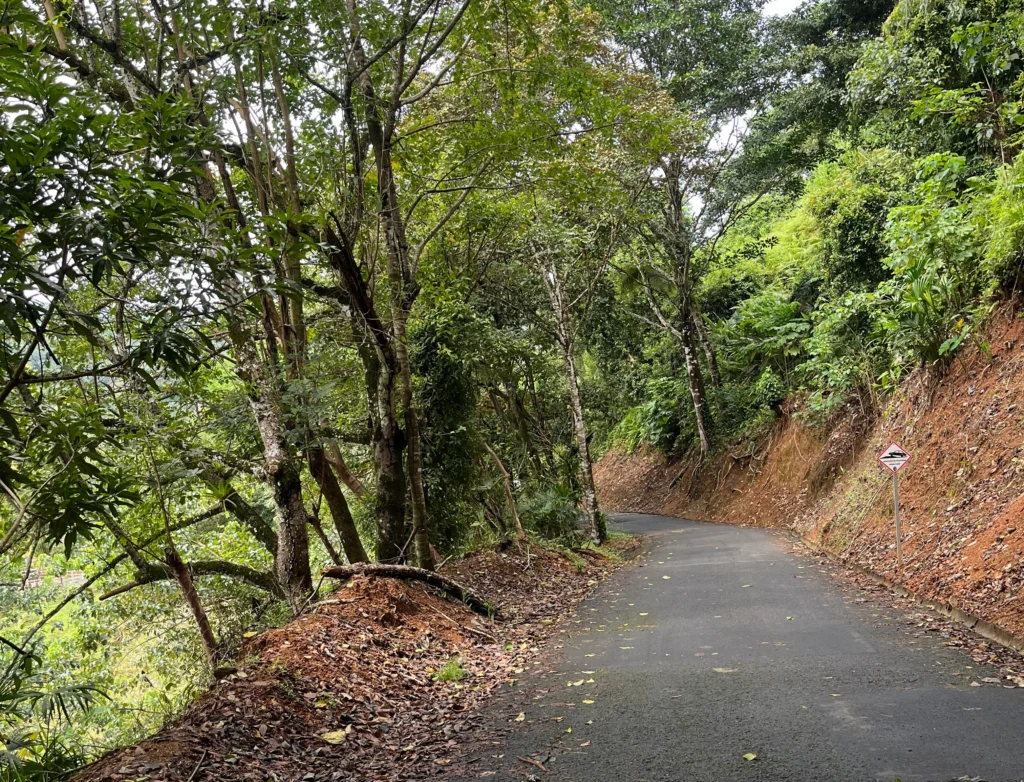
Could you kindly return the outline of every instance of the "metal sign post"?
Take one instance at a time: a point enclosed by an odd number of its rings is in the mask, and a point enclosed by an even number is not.
[[[901,545],[901,532],[899,510],[899,483],[898,472],[910,461],[911,457],[900,445],[893,442],[878,456],[878,460],[884,467],[892,472],[893,481],[894,513],[896,543],[897,565],[901,568],[903,564]]]
[[[897,564],[901,569],[903,564],[901,546],[901,534],[899,508],[899,478],[898,473],[893,473],[894,514],[896,543]]]

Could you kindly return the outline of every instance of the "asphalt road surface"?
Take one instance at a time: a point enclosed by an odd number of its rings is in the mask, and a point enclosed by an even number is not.
[[[617,516],[619,528],[652,536],[640,563],[620,570],[589,599],[542,665],[492,701],[486,719],[493,724],[491,739],[454,763],[454,778],[569,780],[576,782],[728,782],[732,780],[798,780],[802,782],[981,779],[991,782],[1024,780],[1024,690],[970,683],[998,674],[974,663],[967,652],[942,646],[942,637],[909,627],[902,612],[880,601],[867,600],[821,571],[818,559],[789,553],[788,540],[775,532],[649,516]],[[539,761],[549,773],[521,761],[519,757]]]

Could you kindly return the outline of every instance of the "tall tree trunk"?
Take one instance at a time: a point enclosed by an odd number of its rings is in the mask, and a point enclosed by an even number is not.
[[[406,506],[407,487],[403,459],[405,444],[404,434],[398,424],[394,401],[394,377],[391,371],[383,367],[375,355],[369,355],[370,363],[363,366],[368,369],[367,389],[371,389],[371,415],[372,429],[371,438],[376,481],[375,513],[377,522],[377,540],[376,557],[378,561],[400,563],[405,560],[407,539]]]
[[[705,387],[694,343],[692,323],[688,321],[681,323],[680,332],[682,336],[682,346],[687,374],[690,393],[694,408],[700,446],[700,456],[702,461],[709,455],[711,446],[710,423],[711,418],[709,413]]]
[[[219,649],[208,618],[192,579],[190,571],[181,558],[173,544],[169,544],[165,550],[165,562],[177,581],[197,625],[210,669],[216,668],[219,658]]]
[[[406,324],[419,292],[399,201],[392,157],[392,147],[396,105],[390,115],[384,116],[383,107],[372,82],[361,40],[357,36],[352,51],[354,60],[361,69],[358,83],[367,107],[366,117],[367,135],[373,151],[378,177],[379,209],[388,261],[388,273],[392,297],[393,349],[397,367],[397,378],[405,425],[410,502],[417,560],[420,567],[429,570],[434,566],[427,527],[426,505],[422,474],[422,455],[418,417],[414,402],[406,338]],[[357,19],[354,0],[349,0],[347,6],[351,20]]]
[[[339,535],[345,555],[350,563],[369,561],[357,530],[346,499],[339,483],[321,447],[315,446],[307,449],[307,459],[310,471],[321,491],[330,511],[335,528]]]
[[[404,412],[405,430],[407,441],[407,459],[413,532],[417,564],[422,569],[433,570],[435,564],[429,540],[426,505],[422,471],[422,452],[419,417],[412,389],[411,370],[406,342],[405,314],[401,313],[396,316],[396,357],[398,361],[400,373],[399,383]]]
[[[279,394],[256,352],[253,336],[245,323],[232,317],[228,330],[234,350],[237,371],[245,383],[263,445],[266,474],[272,492],[278,525],[275,569],[281,586],[291,607],[296,611],[304,604],[312,590],[308,542],[308,517],[303,503],[300,474],[296,460],[287,439],[287,431],[278,400]]]
[[[565,304],[562,282],[553,263],[549,270],[545,271],[544,277],[556,322],[557,341],[562,349],[569,388],[574,435],[579,453],[580,469],[580,479],[583,490],[583,503],[593,542],[597,545],[602,545],[608,536],[603,516],[599,510],[589,449],[589,439],[580,392],[577,369],[573,352],[574,341],[570,315]]]
[[[695,333],[704,353],[712,386],[718,389],[721,385],[721,379],[717,359],[704,318],[693,302],[691,297],[690,315],[694,328]]]
[[[236,362],[236,372],[245,385],[263,445],[266,479],[272,491],[278,528],[275,561],[275,573],[286,599],[293,611],[299,611],[313,590],[309,559],[308,518],[302,499],[301,475],[294,451],[289,442],[280,391],[281,375],[277,359],[278,334],[275,329],[272,303],[261,294],[263,334],[268,362],[261,361],[256,346],[256,333],[243,314],[239,317],[234,314],[228,316],[227,330]],[[222,157],[217,153],[216,160],[227,200],[244,235],[246,222]],[[234,269],[226,268],[223,280],[225,290],[242,300]],[[212,191],[212,183],[208,176],[199,178],[199,183],[208,182]]]
[[[698,341],[694,334],[696,327],[693,316],[694,307],[692,299],[693,282],[691,278],[692,243],[691,228],[688,222],[687,207],[682,189],[683,160],[679,155],[672,155],[665,160],[666,188],[668,201],[666,210],[667,248],[674,264],[674,280],[676,288],[676,324],[673,330],[682,347],[700,443],[702,461],[709,455],[711,444],[711,420],[702,373],[695,346]]]
[[[599,510],[593,475],[592,461],[589,450],[589,438],[586,426],[574,358],[570,349],[565,351],[565,357],[572,408],[575,438],[579,452],[581,481],[583,488],[584,509],[587,516],[593,542],[597,545],[603,544],[607,536],[604,519]]]
[[[405,558],[406,532],[406,482],[403,461],[405,437],[398,423],[395,402],[396,361],[393,334],[382,322],[377,312],[369,289],[354,256],[351,244],[346,236],[337,234],[332,226],[328,225],[324,227],[324,238],[329,246],[328,259],[333,268],[337,271],[357,316],[351,320],[358,351],[364,372],[364,384],[367,396],[376,486],[375,511],[377,531],[376,559],[387,562],[400,562]]]

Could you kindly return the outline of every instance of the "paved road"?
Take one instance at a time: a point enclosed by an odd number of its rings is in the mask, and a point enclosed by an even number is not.
[[[976,665],[965,652],[941,646],[942,638],[909,627],[900,612],[876,601],[858,602],[856,591],[823,573],[817,559],[789,554],[786,539],[773,532],[647,516],[618,516],[620,528],[652,536],[641,565],[621,569],[580,608],[579,620],[540,671],[529,672],[516,689],[498,697],[490,708],[495,743],[478,751],[468,766],[457,762],[456,778],[571,780],[578,782],[725,782],[743,780],[818,782],[884,780],[945,782],[962,777],[998,782],[1024,779],[1024,691],[969,683],[995,673]],[[540,758],[551,774],[518,761],[516,756]]]

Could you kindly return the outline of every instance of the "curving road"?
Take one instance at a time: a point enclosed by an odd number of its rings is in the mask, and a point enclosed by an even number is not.
[[[825,575],[816,559],[789,554],[785,537],[767,531],[633,514],[616,518],[619,528],[651,536],[639,565],[621,569],[588,600],[543,667],[494,700],[488,716],[494,727],[491,740],[454,764],[453,778],[572,780],[576,782],[727,782],[734,780],[821,782],[888,780],[945,782],[963,777],[998,782],[1024,780],[1024,690],[969,685],[998,673],[977,666],[966,652],[942,646],[942,637],[910,631],[899,610],[857,596]],[[549,773],[521,761],[518,756],[540,761]]]

